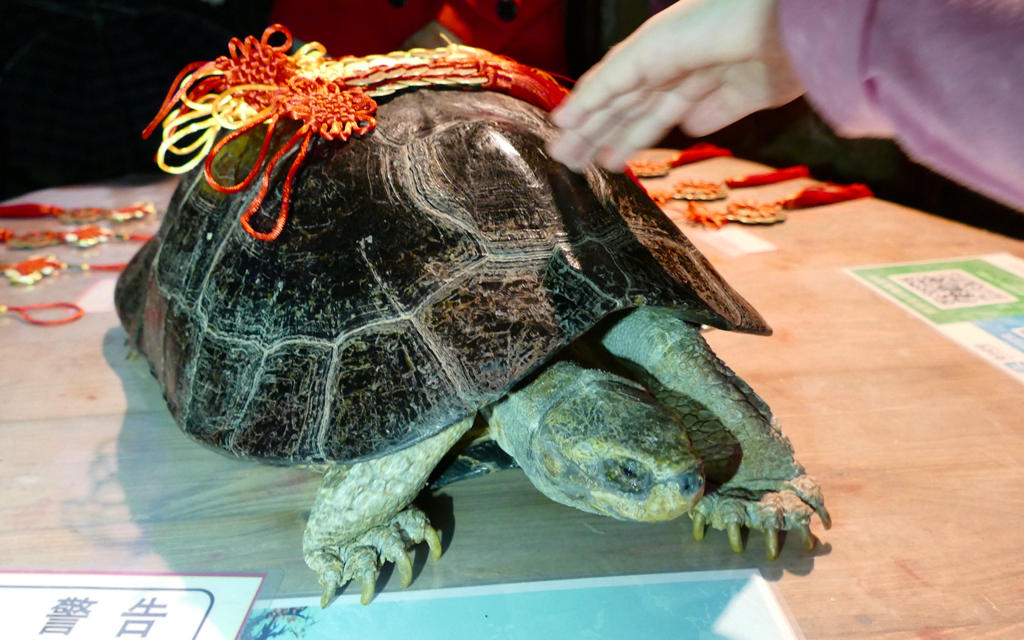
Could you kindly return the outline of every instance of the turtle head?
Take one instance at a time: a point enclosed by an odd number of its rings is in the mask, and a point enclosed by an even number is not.
[[[704,493],[704,478],[700,457],[694,449],[684,427],[674,413],[632,383],[611,374],[576,368],[578,375],[566,392],[559,394],[546,408],[529,437],[529,446],[517,460],[537,487],[553,500],[591,512],[626,520],[653,522],[673,519],[690,510]]]

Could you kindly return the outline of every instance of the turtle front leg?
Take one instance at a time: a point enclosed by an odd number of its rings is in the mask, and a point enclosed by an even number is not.
[[[384,562],[393,562],[399,570],[403,589],[412,582],[412,564],[407,551],[413,545],[426,541],[435,560],[441,556],[440,539],[424,514],[411,503],[425,484],[431,472],[444,455],[473,424],[473,416],[412,446],[387,456],[351,465],[330,467],[324,474],[304,535],[304,557],[308,566],[317,572],[320,584],[324,587],[321,605],[327,607],[339,587],[354,579],[362,581],[362,604],[368,604],[372,598],[379,570]]]
[[[677,411],[703,461],[706,477],[719,487],[706,493],[691,512],[695,538],[702,540],[706,524],[727,532],[733,551],[742,552],[741,526],[764,531],[768,558],[774,560],[778,552],[778,530],[795,530],[809,550],[815,544],[808,525],[815,511],[828,529],[831,522],[818,484],[795,459],[792,448],[766,403],[741,379],[716,357],[696,327],[668,309],[643,307],[630,314],[609,330],[601,342],[612,354],[638,365],[645,383],[657,399]]]

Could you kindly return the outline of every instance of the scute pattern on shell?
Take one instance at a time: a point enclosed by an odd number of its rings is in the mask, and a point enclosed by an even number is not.
[[[726,284],[677,229],[630,179],[593,170],[581,177],[545,156],[542,143],[553,132],[539,109],[501,94],[422,91],[400,96],[380,106],[378,130],[361,140],[315,142],[294,182],[292,217],[277,242],[259,242],[244,233],[237,220],[253,194],[224,195],[209,189],[198,170],[183,179],[160,231],[124,272],[115,295],[119,314],[130,336],[150,362],[176,420],[193,439],[238,455],[278,463],[339,463],[381,456],[433,434],[501,397],[514,384],[610,312],[643,304],[680,308],[692,321],[761,334],[771,331],[757,313]],[[252,225],[271,225],[279,208],[283,176],[279,173]],[[252,152],[247,146],[218,170],[244,173]]]

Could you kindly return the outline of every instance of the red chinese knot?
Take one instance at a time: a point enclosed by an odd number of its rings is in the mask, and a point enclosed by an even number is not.
[[[183,173],[203,162],[206,180],[216,191],[227,194],[247,189],[261,175],[261,184],[256,196],[242,214],[241,225],[254,238],[267,241],[276,239],[284,229],[290,205],[292,183],[314,137],[341,141],[370,133],[376,126],[377,103],[373,98],[420,87],[457,87],[501,91],[550,111],[567,93],[550,75],[480,49],[456,45],[431,50],[419,49],[384,56],[328,58],[321,44],[308,43],[289,56],[293,38],[285,27],[273,24],[258,41],[254,36],[229,42],[229,54],[209,62],[189,64],[176,79],[162,107],[143,135],[148,137],[162,121],[163,139],[156,159],[161,168],[172,173]],[[268,127],[257,161],[247,176],[236,185],[221,185],[212,174],[213,160],[225,145],[262,124]],[[271,232],[258,232],[248,222],[259,209],[269,188],[271,172],[284,155],[296,146],[300,147],[284,179],[281,210]],[[266,161],[275,128],[282,118],[302,123],[289,139]],[[192,157],[180,166],[170,166],[164,161],[167,154]],[[269,45],[269,39],[280,32],[286,40],[282,45]],[[216,142],[221,128],[232,131]],[[198,133],[197,138],[181,147],[179,143]]]

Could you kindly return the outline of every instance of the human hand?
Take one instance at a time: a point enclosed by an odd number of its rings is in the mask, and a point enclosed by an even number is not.
[[[788,103],[803,93],[803,87],[790,66],[780,40],[776,18],[776,0],[682,0],[653,17],[582,77],[571,94],[551,115],[552,122],[563,130],[561,136],[547,144],[550,155],[578,172],[592,159],[611,171],[622,171],[627,158],[635,151],[657,142],[673,126],[678,125],[691,137],[709,134],[755,111]]]

